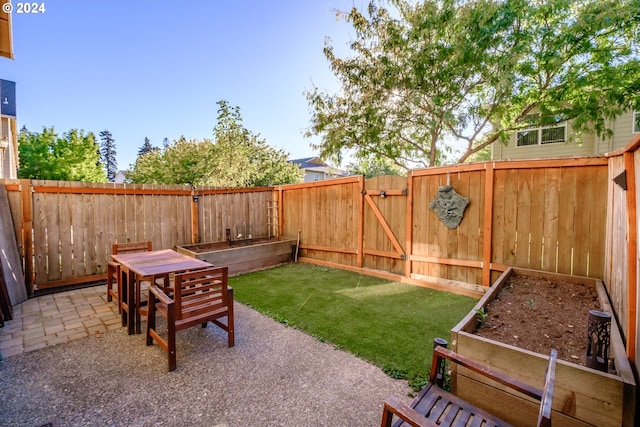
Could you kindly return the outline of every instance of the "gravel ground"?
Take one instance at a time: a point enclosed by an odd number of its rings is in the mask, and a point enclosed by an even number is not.
[[[226,345],[226,334],[211,323],[206,329],[195,327],[178,333],[177,370],[168,374],[166,353],[157,346],[145,347],[143,335],[128,336],[123,329],[61,345],[8,358],[0,362],[0,426],[40,426],[52,421],[60,426],[295,426],[379,426],[384,397],[395,395],[410,403],[410,389],[405,381],[391,379],[378,368],[348,353],[274,321],[236,302],[236,345],[229,349]]]

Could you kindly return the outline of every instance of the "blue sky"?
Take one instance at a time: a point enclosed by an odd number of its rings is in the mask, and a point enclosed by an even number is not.
[[[53,125],[59,134],[74,128],[95,132],[109,130],[115,137],[119,169],[126,169],[133,163],[146,135],[158,147],[166,136],[171,141],[182,136],[199,139],[211,138],[217,115],[217,101],[223,99],[240,108],[245,127],[264,138],[269,145],[286,150],[293,159],[315,155],[309,144],[320,139],[303,137],[311,116],[304,92],[315,87],[335,92],[339,86],[322,52],[325,38],[329,37],[338,52],[346,53],[353,29],[343,20],[337,20],[335,9],[348,11],[353,5],[360,7],[367,3],[359,0],[134,0],[46,0],[44,14],[12,14],[15,61],[0,58],[0,78],[16,82],[18,127],[25,125],[34,132]]]

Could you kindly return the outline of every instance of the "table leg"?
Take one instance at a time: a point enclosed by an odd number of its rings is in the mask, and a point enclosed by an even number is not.
[[[128,285],[127,294],[128,312],[127,310],[128,322],[127,326],[128,328],[128,334],[131,335],[135,332],[135,318],[136,306],[135,297],[136,275],[129,271],[127,275],[128,276],[127,281]]]
[[[120,276],[118,277],[119,283],[120,314],[121,316],[121,324],[124,328],[128,324],[127,320],[128,306],[128,298],[127,298],[129,286],[128,287],[127,279],[128,275],[126,274],[124,269],[120,268]]]
[[[136,274],[135,281],[135,306],[134,310],[135,316],[135,328],[136,334],[141,334],[141,317],[140,313],[141,299],[141,291],[140,287],[141,285],[141,281]]]

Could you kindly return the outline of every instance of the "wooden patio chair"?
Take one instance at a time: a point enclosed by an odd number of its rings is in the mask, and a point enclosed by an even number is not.
[[[118,311],[121,315],[122,312],[122,299],[123,295],[122,280],[122,275],[119,264],[114,261],[109,261],[107,267],[107,301],[109,302],[114,299],[117,301]],[[140,242],[118,243],[112,245],[112,254],[117,254],[152,251],[152,243],[148,241]],[[124,316],[123,318],[123,327],[124,325]]]
[[[154,341],[158,343],[162,349],[168,353],[168,371],[176,370],[176,332],[200,324],[205,329],[208,321],[212,322],[227,332],[228,342],[228,347],[234,347],[234,326],[233,289],[228,286],[228,267],[222,267],[198,270],[174,275],[173,299],[159,287],[153,284],[149,288],[149,300],[146,339],[146,346],[152,345]],[[156,328],[156,313],[160,313],[166,320],[166,338],[161,337]],[[226,324],[219,320],[225,317],[227,318]]]
[[[391,427],[393,415],[397,416],[394,427],[411,425],[415,427],[456,426],[509,426],[510,424],[442,389],[445,358],[457,364],[515,390],[540,401],[540,405],[537,426],[551,426],[551,406],[553,394],[557,353],[554,348],[551,352],[545,374],[544,385],[542,390],[517,380],[443,347],[436,347],[434,350],[429,382],[409,406],[396,397],[385,399],[381,423],[381,427]]]

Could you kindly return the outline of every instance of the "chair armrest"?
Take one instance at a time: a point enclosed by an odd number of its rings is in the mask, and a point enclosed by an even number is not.
[[[474,372],[484,376],[538,400],[542,399],[542,390],[505,374],[499,372],[493,369],[443,347],[438,347],[433,351],[433,356],[431,372],[431,379],[435,373],[438,363],[438,358],[444,358],[449,360]]]
[[[165,294],[162,289],[158,288],[157,286],[153,284],[149,286],[149,292],[154,294],[157,299],[161,302],[167,305],[171,304],[175,301],[174,300]]]
[[[391,418],[385,417],[385,414],[392,413],[407,423],[414,427],[437,427],[437,424],[420,414],[396,397],[389,397],[384,402],[382,427],[386,425],[391,425]],[[384,423],[386,419],[387,423]]]

